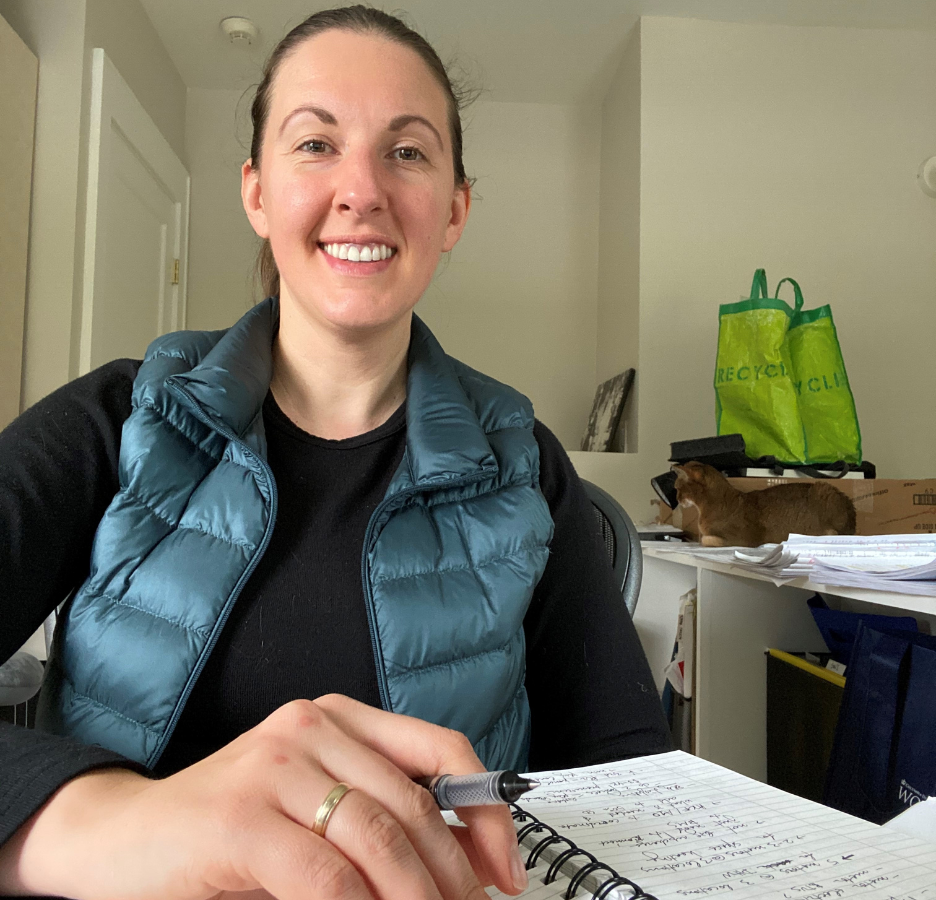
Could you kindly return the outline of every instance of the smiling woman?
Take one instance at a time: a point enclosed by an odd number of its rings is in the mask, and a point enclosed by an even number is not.
[[[269,274],[267,290],[279,294],[281,327],[277,341],[273,393],[287,415],[305,430],[329,438],[346,438],[380,425],[399,404],[405,392],[404,352],[409,343],[411,312],[432,278],[441,254],[453,248],[464,229],[470,205],[470,189],[461,158],[461,128],[456,97],[438,57],[428,44],[392,17],[375,10],[356,7],[311,18],[291,32],[270,59],[252,107],[254,130],[250,159],[243,166],[242,194],[247,215],[264,243],[261,266]],[[352,369],[375,364],[393,375],[371,409],[354,411],[344,399],[332,419],[325,419],[322,392],[343,393],[336,384],[316,390],[303,376],[305,356],[321,354],[315,336],[324,329],[359,347]]]
[[[414,51],[375,35],[332,30],[306,40],[281,61],[273,81],[268,116],[258,148],[260,156],[244,165],[244,205],[257,234],[269,240],[280,274],[281,315],[294,305],[335,325],[351,327],[391,324],[409,312],[425,290],[441,254],[454,246],[464,229],[469,203],[469,185],[455,182],[451,143],[446,134],[446,99],[441,88]],[[373,245],[389,247],[394,253],[370,265],[359,257]],[[346,263],[324,252],[323,246],[330,243],[349,244]]]
[[[471,186],[463,164],[463,139],[460,112],[472,96],[472,92],[453,83],[437,54],[428,42],[398,19],[371,8],[356,6],[337,10],[327,10],[310,17],[294,29],[279,43],[267,62],[251,108],[253,131],[250,162],[255,169],[259,167],[271,99],[272,83],[281,63],[297,46],[314,36],[335,29],[348,33],[376,37],[408,49],[417,55],[445,98],[446,124],[450,142],[454,182],[456,186]],[[268,240],[262,247],[259,263],[264,290],[267,296],[279,293],[279,272]],[[296,112],[312,112],[328,124],[337,125],[333,115],[319,108],[299,107]],[[413,114],[394,119],[389,130],[406,127]],[[426,118],[422,122],[434,132],[438,146],[442,148],[443,140],[439,130]]]
[[[0,616],[0,659],[5,659],[67,594],[41,694],[38,731],[0,730],[0,892],[104,898],[326,897],[485,900],[484,883],[518,893],[527,881],[506,806],[461,810],[466,827],[448,828],[417,776],[591,764],[669,748],[667,732],[645,659],[613,578],[585,493],[558,441],[535,418],[527,398],[448,356],[413,312],[442,255],[456,245],[468,219],[471,187],[463,169],[457,98],[433,49],[397,19],[370,8],[356,7],[313,14],[275,49],[254,104],[254,139],[242,173],[243,206],[256,232],[267,241],[270,295],[227,331],[168,334],[151,345],[144,359],[113,362],[68,385],[21,416],[0,437],[0,535]]]

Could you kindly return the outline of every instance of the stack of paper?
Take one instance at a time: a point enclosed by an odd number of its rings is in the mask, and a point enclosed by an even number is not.
[[[936,535],[929,534],[907,535],[850,536],[829,536],[820,538],[793,534],[784,545],[796,554],[800,563],[807,559],[811,560],[810,580],[819,583],[864,587],[903,593],[936,596]]]
[[[936,534],[914,534],[859,536],[817,536],[793,534],[783,544],[768,544],[755,548],[685,548],[673,552],[687,552],[696,557],[724,563],[768,577],[779,584],[803,576],[818,584],[863,587],[900,593],[936,596]]]
[[[716,548],[682,544],[678,546],[654,548],[659,553],[687,554],[697,558],[726,564],[772,578],[777,584],[799,577],[808,577],[811,569],[811,563],[808,559],[800,563],[795,552],[790,551],[782,544],[767,544],[754,548],[722,547]]]

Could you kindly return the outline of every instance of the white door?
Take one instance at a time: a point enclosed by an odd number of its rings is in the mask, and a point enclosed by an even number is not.
[[[161,334],[185,327],[185,288],[190,175],[101,48],[93,50],[91,111],[82,316],[79,365],[81,374],[119,357],[142,358],[148,343]]]

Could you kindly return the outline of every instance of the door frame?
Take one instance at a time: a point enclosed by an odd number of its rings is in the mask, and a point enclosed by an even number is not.
[[[169,300],[170,310],[160,309],[160,321],[171,330],[185,329],[187,314],[188,235],[191,183],[188,172],[102,48],[94,48],[92,52],[91,98],[85,227],[84,261],[81,300],[81,322],[79,344],[79,375],[91,370],[91,358],[94,290],[97,264],[100,258],[103,238],[98,229],[98,214],[101,203],[102,174],[108,170],[111,155],[110,138],[112,125],[118,129],[174,202],[176,222],[173,258],[179,260],[178,284],[169,284],[170,292],[163,294]],[[162,277],[171,282],[171,272],[163,270]],[[145,158],[137,151],[141,146],[146,148]]]

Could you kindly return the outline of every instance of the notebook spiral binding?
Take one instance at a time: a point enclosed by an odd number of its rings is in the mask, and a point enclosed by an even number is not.
[[[573,900],[576,893],[586,880],[591,880],[588,888],[592,890],[593,900],[606,900],[611,893],[619,888],[627,888],[631,891],[626,900],[658,900],[654,896],[643,891],[638,884],[620,874],[611,867],[600,861],[590,852],[580,848],[573,842],[517,805],[511,804],[512,816],[516,823],[525,823],[517,831],[518,844],[522,844],[532,834],[546,833],[544,837],[532,845],[525,844],[530,850],[525,865],[528,870],[534,867],[547,849],[558,844],[566,844],[566,848],[553,856],[543,881],[548,885],[557,879],[563,867],[577,856],[583,857],[589,861],[576,867],[562,900]],[[603,871],[609,875],[602,881],[596,875]]]

